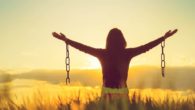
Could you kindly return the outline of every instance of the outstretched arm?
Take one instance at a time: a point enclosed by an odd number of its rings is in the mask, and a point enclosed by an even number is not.
[[[163,41],[171,36],[177,32],[177,29],[176,29],[173,31],[169,30],[169,31],[165,33],[165,35],[159,38],[144,45],[134,48],[130,48],[128,49],[128,53],[134,56],[138,55],[147,51],[151,49],[159,44]]]
[[[79,49],[79,50],[92,55],[97,57],[99,54],[99,49],[98,49],[88,46],[85,45],[72,40],[68,39],[65,35],[61,33],[59,34],[55,32],[53,32],[52,35],[56,38],[61,40],[68,44],[77,49]]]

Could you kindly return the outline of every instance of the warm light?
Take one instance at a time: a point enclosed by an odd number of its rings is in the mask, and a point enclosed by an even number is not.
[[[100,63],[97,58],[93,57],[90,57],[89,60],[89,64],[90,64],[89,68],[95,69],[100,68]]]

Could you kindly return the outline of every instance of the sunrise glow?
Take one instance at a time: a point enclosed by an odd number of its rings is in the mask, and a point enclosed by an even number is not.
[[[64,68],[65,48],[64,43],[52,37],[51,33],[55,31],[64,33],[68,38],[93,47],[96,48],[105,48],[106,37],[110,29],[117,27],[122,30],[127,42],[127,47],[135,47],[149,42],[163,35],[167,30],[178,28],[178,33],[166,41],[166,47],[165,49],[167,62],[169,66],[195,66],[195,58],[194,60],[195,51],[188,51],[191,50],[195,50],[195,46],[193,46],[195,39],[193,36],[195,36],[194,29],[195,24],[194,17],[194,1],[187,2],[185,1],[162,1],[158,2],[154,0],[144,1],[112,0],[114,1],[106,0],[86,0],[82,1],[70,0],[72,1],[64,0],[58,0],[54,1],[50,0],[34,1],[35,0],[25,1],[23,0],[11,1],[2,0],[4,1],[0,1],[1,23],[0,31],[0,47],[1,51],[0,58],[0,64],[1,68]],[[83,68],[88,67],[97,68],[99,64],[88,56],[75,49],[70,48],[71,53],[71,68]],[[131,65],[151,65],[158,66],[160,58],[160,45],[148,52],[134,59]],[[90,63],[84,63],[86,61],[88,62],[93,61]]]

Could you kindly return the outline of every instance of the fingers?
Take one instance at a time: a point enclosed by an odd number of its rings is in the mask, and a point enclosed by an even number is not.
[[[63,37],[63,39],[66,43],[67,41],[67,37],[62,33],[60,33],[61,37]]]
[[[60,33],[60,35],[65,37],[66,36],[62,33]]]
[[[177,29],[176,29],[172,31],[171,30],[167,31],[164,36],[165,38],[165,39],[171,36],[177,32]]]
[[[173,31],[169,33],[171,37],[173,35],[177,32],[177,29],[173,30]]]
[[[55,37],[58,37],[60,35],[58,33],[54,32],[51,34]]]
[[[176,29],[171,32],[174,34],[179,30]]]
[[[173,34],[177,32],[179,30],[176,29],[172,31],[170,30],[165,33],[167,34]]]
[[[57,34],[59,33],[53,32],[52,35],[56,38],[62,40],[64,40],[65,37],[61,35]]]
[[[60,38],[58,37],[62,38],[66,36],[65,35],[61,33],[59,34],[55,32],[54,32],[51,34],[55,37]]]

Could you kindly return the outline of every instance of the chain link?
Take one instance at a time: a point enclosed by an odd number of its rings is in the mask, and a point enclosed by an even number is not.
[[[161,41],[161,51],[162,49],[161,58],[161,64],[162,76],[165,77],[165,63],[166,65],[165,58],[164,50],[165,46],[165,39],[162,43]]]
[[[65,61],[66,65],[66,71],[67,75],[66,80],[66,84],[70,83],[70,79],[69,75],[70,69],[70,63],[69,50],[68,44],[66,44],[66,57]]]

